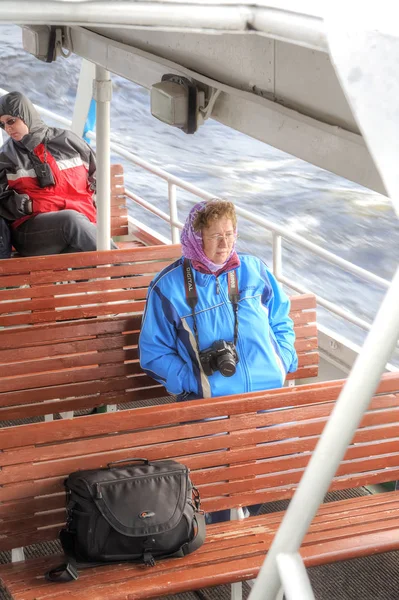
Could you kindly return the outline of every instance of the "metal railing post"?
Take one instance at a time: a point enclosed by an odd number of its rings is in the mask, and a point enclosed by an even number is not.
[[[97,169],[96,173],[97,189],[96,197],[97,209],[97,250],[109,250],[111,246],[110,221],[111,217],[110,196],[110,104],[112,92],[112,85],[109,71],[96,64],[96,79],[94,82],[94,91],[93,96],[97,103],[96,134],[96,147]]]
[[[395,347],[399,334],[399,269],[398,269],[373,323],[371,329],[319,440],[275,537],[249,597],[250,600],[274,600],[280,586],[280,579],[277,567],[276,557],[281,553],[293,553],[298,551],[311,522],[324,498],[332,480],[377,387],[385,367]]]
[[[174,224],[178,222],[177,206],[176,195],[176,185],[168,181],[168,195],[170,215],[171,229],[171,236],[173,244],[179,243],[180,239],[179,230],[177,226]]]

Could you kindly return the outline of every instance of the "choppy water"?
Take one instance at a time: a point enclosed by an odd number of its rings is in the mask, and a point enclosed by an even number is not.
[[[283,225],[313,242],[356,264],[390,280],[399,262],[399,227],[390,201],[385,197],[309,164],[210,120],[191,137],[154,119],[150,113],[148,91],[115,75],[111,114],[113,139],[131,151],[172,173],[210,192],[233,200],[236,204]],[[0,88],[23,91],[33,102],[71,118],[81,59],[73,56],[67,60],[59,58],[54,64],[43,63],[22,51],[20,28],[12,26],[0,26]],[[335,268],[317,257],[284,244],[284,269],[287,275],[297,275],[302,283],[322,295],[340,303],[361,318],[372,319],[382,299],[383,291]],[[166,183],[126,162],[126,186],[168,212]],[[258,255],[270,263],[271,253],[268,236],[256,225],[240,220],[240,248]],[[154,216],[143,215],[138,207],[130,206],[130,212],[169,236],[168,226]],[[179,218],[183,221],[191,204],[183,194],[179,194]],[[345,334],[348,330],[327,314],[321,314],[321,321]],[[360,343],[365,334],[354,327],[349,335]],[[115,161],[124,162],[118,157],[112,157]]]

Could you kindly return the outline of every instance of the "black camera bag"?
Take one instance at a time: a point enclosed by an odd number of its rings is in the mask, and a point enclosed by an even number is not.
[[[128,459],[108,464],[108,468],[73,472],[65,481],[67,496],[67,523],[60,533],[60,540],[68,562],[46,573],[47,581],[68,581],[79,578],[77,569],[107,563],[125,561],[140,561],[150,566],[155,565],[155,557],[182,556],[192,552],[203,544],[205,537],[205,518],[200,508],[199,493],[190,481],[188,468],[172,460],[150,462],[145,459]]]

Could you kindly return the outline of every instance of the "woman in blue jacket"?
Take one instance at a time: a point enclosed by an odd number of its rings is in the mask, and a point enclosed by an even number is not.
[[[141,366],[145,372],[163,385],[180,400],[217,396],[283,387],[287,373],[297,370],[297,357],[294,346],[295,337],[292,321],[289,316],[290,304],[288,298],[277,281],[261,260],[251,255],[236,253],[237,221],[234,204],[223,200],[211,200],[195,205],[188,216],[181,237],[183,257],[160,272],[150,285],[139,343]]]

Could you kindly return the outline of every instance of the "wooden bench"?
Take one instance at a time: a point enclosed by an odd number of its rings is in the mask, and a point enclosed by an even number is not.
[[[126,402],[167,395],[165,389],[140,371],[137,353],[137,343],[148,285],[156,273],[180,255],[180,245],[173,246],[133,248],[131,249],[14,259],[0,262],[0,360],[0,421],[70,411],[106,403]]]
[[[152,460],[174,458],[190,467],[192,480],[200,491],[203,509],[208,512],[291,498],[295,490],[344,382],[334,381],[227,397],[150,407],[80,418],[72,427],[64,420],[0,429],[0,551],[56,539],[65,518],[63,480],[71,471],[104,467],[111,461],[138,456]],[[103,599],[110,600],[149,598],[252,578],[256,576],[282,517],[282,511],[208,526],[206,542],[198,551],[184,558],[160,560],[152,570],[136,564],[109,565],[82,571],[79,580],[63,585],[44,582],[43,571],[61,562],[60,556],[31,559],[0,567],[0,579],[15,600]],[[321,505],[300,550],[306,565],[316,565],[399,548],[399,493],[389,492],[375,495],[364,495]],[[399,454],[397,440],[399,421],[399,377],[397,373],[385,375],[331,485],[332,491],[399,479]],[[199,413],[203,419],[222,417],[218,420],[198,421]]]
[[[143,373],[139,365],[137,344],[148,285],[157,272],[181,255],[180,245],[174,245],[63,255],[13,259],[0,262],[0,335],[0,421],[63,413],[106,404],[111,405],[164,397],[168,395],[165,389]],[[294,321],[297,339],[296,346],[299,356],[299,369],[288,378],[306,378],[316,376],[318,372],[317,332],[315,307],[316,301],[313,295],[292,296],[291,315]]]
[[[127,197],[125,193],[124,182],[124,175],[123,166],[120,164],[113,164],[111,167],[110,181],[111,187],[111,193],[110,197],[111,203],[111,237],[122,236],[128,235],[128,218]]]

